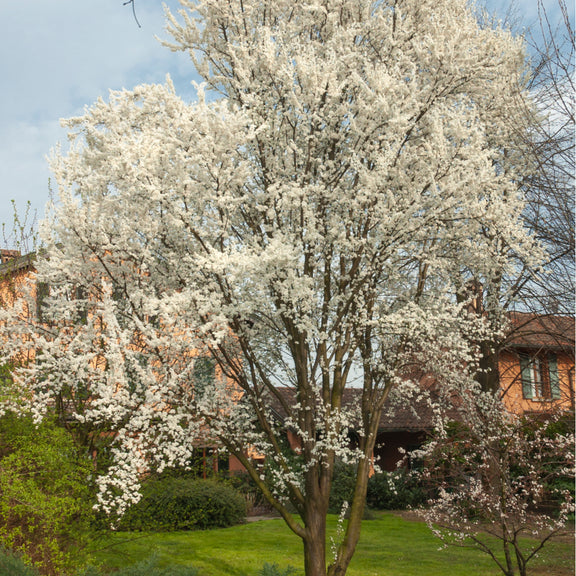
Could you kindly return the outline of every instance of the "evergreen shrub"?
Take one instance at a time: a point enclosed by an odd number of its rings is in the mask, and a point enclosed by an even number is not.
[[[343,506],[345,502],[351,505],[356,479],[356,467],[350,464],[346,464],[340,460],[336,460],[334,467],[334,472],[329,503],[329,513],[340,514]]]
[[[33,568],[26,564],[20,557],[5,549],[0,547],[0,574],[3,576],[38,576],[38,572]]]
[[[21,555],[22,559],[37,568],[40,574],[69,574],[88,560],[86,556],[86,543],[91,539],[91,530],[93,495],[90,479],[93,474],[92,462],[87,455],[77,448],[68,432],[46,419],[37,427],[31,417],[7,413],[0,418],[0,545]],[[1,575],[11,573],[0,570]]]
[[[246,517],[246,504],[241,494],[230,486],[218,481],[179,477],[168,477],[151,480],[144,485],[142,500],[128,510],[120,523],[120,529],[134,531],[167,531],[205,529],[229,526],[243,522]]]
[[[274,513],[274,510],[249,474],[245,472],[240,472],[224,477],[222,480],[240,493],[244,498],[248,515],[267,514]]]
[[[404,470],[398,470],[391,472],[383,472],[373,475],[369,480],[367,494],[367,505],[371,508],[377,510],[403,510],[425,504],[429,497],[428,492],[422,485],[419,480]]]

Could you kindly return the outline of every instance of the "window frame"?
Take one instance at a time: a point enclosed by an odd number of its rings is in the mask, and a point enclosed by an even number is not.
[[[528,351],[519,352],[520,371],[520,375],[522,387],[522,395],[524,399],[539,402],[552,402],[561,399],[557,354],[550,352],[539,351],[535,353]]]

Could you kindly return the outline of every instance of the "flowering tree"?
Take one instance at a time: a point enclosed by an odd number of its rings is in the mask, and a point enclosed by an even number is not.
[[[498,300],[514,273],[513,259],[527,260],[537,251],[519,225],[522,140],[515,129],[526,110],[522,44],[503,30],[483,30],[461,0],[276,0],[184,1],[180,18],[167,14],[174,50],[186,50],[205,83],[198,87],[198,103],[181,102],[170,84],[112,93],[109,102],[97,101],[82,117],[69,120],[72,149],[53,158],[60,203],[41,229],[47,253],[38,262],[38,282],[51,288],[39,309],[43,329],[18,321],[37,308],[17,306],[5,326],[14,347],[38,350],[37,362],[19,370],[18,379],[33,390],[37,413],[56,400],[80,421],[115,430],[115,463],[101,480],[101,506],[122,509],[136,499],[139,476],[151,465],[167,466],[187,460],[196,442],[207,435],[235,454],[290,528],[303,540],[307,576],[344,575],[357,544],[374,444],[382,411],[391,393],[409,404],[422,389],[415,373],[432,375],[439,389],[468,385],[478,357],[473,342],[487,339],[498,326]],[[335,459],[356,464],[356,478],[348,525],[330,558],[326,549],[326,518]],[[473,277],[485,286],[487,317],[468,315],[470,297],[465,288]],[[288,426],[297,440],[297,457],[286,452],[283,433]],[[357,405],[343,403],[343,392],[353,384],[360,389]],[[215,378],[198,378],[209,367]],[[291,389],[290,403],[281,388]]]
[[[528,565],[549,540],[563,531],[570,513],[574,513],[574,429],[564,414],[544,414],[539,417],[520,417],[507,412],[496,395],[477,390],[473,400],[467,399],[462,403],[461,419],[445,429],[418,454],[427,462],[422,474],[438,491],[438,496],[421,513],[435,534],[447,544],[479,549],[490,556],[506,576],[528,575]]]

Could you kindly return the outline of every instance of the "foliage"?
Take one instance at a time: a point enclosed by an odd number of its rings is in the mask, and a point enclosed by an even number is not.
[[[27,564],[19,557],[4,548],[0,548],[0,574],[7,576],[37,576],[38,572],[34,568]]]
[[[32,209],[31,201],[26,202],[23,212],[19,213],[16,207],[16,201],[12,198],[12,222],[8,224],[5,220],[1,224],[1,231],[2,245],[17,250],[22,254],[28,254],[34,251],[38,244],[38,216],[37,211]]]
[[[10,397],[10,391],[13,387],[12,372],[13,366],[10,364],[0,364],[0,389],[2,392],[2,401]]]
[[[66,573],[87,560],[83,547],[88,540],[92,516],[93,494],[89,487],[92,468],[90,460],[79,453],[67,433],[47,420],[37,428],[29,417],[18,417],[9,413],[0,418],[0,542],[5,546],[21,554],[24,559],[38,567],[42,574]]]
[[[354,465],[346,464],[337,459],[334,466],[334,474],[331,489],[329,504],[329,512],[339,514],[342,510],[343,506],[348,506],[352,500],[356,481],[356,468]]]
[[[429,490],[423,486],[417,474],[412,474],[402,469],[394,472],[381,472],[374,475],[369,479],[367,494],[367,505],[376,510],[404,510],[422,505],[429,497]]]
[[[520,418],[507,412],[497,397],[477,390],[462,402],[461,422],[441,432],[420,454],[427,460],[422,476],[437,485],[438,495],[422,513],[434,533],[447,544],[476,547],[491,557],[505,575],[514,576],[516,568],[522,576],[527,575],[528,565],[551,539],[561,533],[574,509],[574,429],[562,432],[564,415],[545,414],[539,418]],[[495,553],[501,548],[504,552],[504,560]],[[522,536],[530,536],[532,540],[526,541]]]
[[[164,531],[201,529],[230,526],[245,521],[246,509],[244,500],[238,492],[224,483],[213,480],[204,480],[187,477],[167,477],[159,480],[152,480],[144,484],[142,499],[130,508],[120,522],[120,528],[124,530]]]
[[[529,171],[518,129],[532,105],[524,88],[524,44],[505,30],[480,28],[467,0],[183,0],[180,17],[167,14],[173,49],[187,51],[204,82],[193,105],[178,99],[170,82],[113,93],[67,123],[72,143],[69,153],[55,153],[52,166],[58,185],[58,205],[41,229],[46,252],[37,262],[37,280],[51,286],[38,330],[32,300],[0,315],[7,356],[40,351],[42,361],[18,374],[39,415],[57,398],[82,424],[93,423],[113,432],[112,465],[99,480],[101,509],[124,511],[138,499],[139,479],[152,466],[168,467],[188,461],[195,445],[213,443],[234,453],[271,504],[303,541],[306,576],[344,575],[358,543],[372,455],[383,410],[392,391],[411,404],[433,379],[441,391],[468,386],[480,358],[474,342],[489,340],[500,329],[501,302],[515,284],[518,261],[536,265],[542,253],[521,227],[523,176]],[[326,522],[336,460],[356,466],[349,516],[333,555],[326,551]],[[469,315],[471,279],[485,288],[486,315]],[[290,432],[298,458],[290,457],[281,440]],[[80,396],[87,400],[79,413],[73,401]],[[345,393],[359,381],[358,395]]]
[[[269,513],[272,511],[270,504],[263,495],[254,481],[248,473],[243,472],[230,475],[221,479],[240,493],[244,497],[246,504],[246,511],[248,515],[258,511]]]

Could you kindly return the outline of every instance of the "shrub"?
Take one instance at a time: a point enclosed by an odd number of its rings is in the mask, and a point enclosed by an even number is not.
[[[268,514],[273,512],[274,510],[254,481],[247,472],[240,472],[229,476],[223,479],[224,482],[232,487],[242,495],[245,501],[248,515],[263,514]]]
[[[3,548],[0,548],[0,573],[4,576],[37,576],[38,572],[34,569],[26,564],[22,559],[11,552]]]
[[[561,473],[561,469],[566,467],[568,460],[574,460],[574,444],[572,442],[564,458],[559,459],[547,454],[543,456],[534,455],[534,459],[541,463],[542,485],[544,489],[542,500],[535,508],[538,512],[548,514],[553,517],[557,516],[566,500],[574,502],[576,498],[574,476],[568,471]],[[568,437],[574,433],[575,423],[573,413],[551,416],[549,413],[544,420],[534,417],[526,417],[523,422],[522,431],[533,443],[536,434],[539,430],[551,445],[559,438]],[[569,520],[574,521],[574,511],[568,515]],[[516,470],[516,474],[521,474],[524,470],[520,469]]]
[[[120,523],[120,528],[126,530],[166,531],[200,529],[230,526],[244,521],[246,516],[246,506],[243,496],[226,484],[212,480],[203,480],[181,477],[168,477],[158,480],[154,479],[145,484],[141,501],[129,509]]]
[[[384,472],[376,474],[369,479],[367,494],[367,503],[369,507],[379,510],[402,510],[412,507],[418,506],[426,502],[428,498],[428,494],[419,481],[407,472],[402,470],[391,472]]]
[[[30,417],[19,417],[8,413],[0,419],[0,545],[21,554],[23,560],[32,564],[43,574],[67,574],[84,562],[83,545],[87,539],[93,513],[89,478],[92,471],[91,460],[79,453],[68,432],[47,421],[36,427]]]
[[[337,514],[341,512],[344,502],[350,504],[352,499],[356,480],[356,467],[350,464],[346,464],[337,459],[334,466],[334,473],[329,503],[329,512]]]

